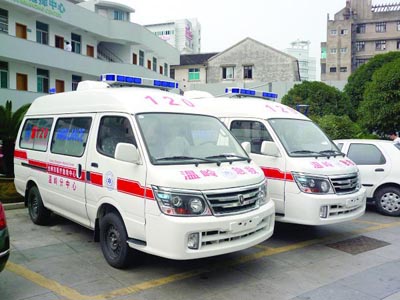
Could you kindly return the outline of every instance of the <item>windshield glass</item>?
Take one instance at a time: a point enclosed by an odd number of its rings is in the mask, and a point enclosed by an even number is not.
[[[307,157],[340,155],[341,153],[337,147],[316,124],[309,120],[287,119],[272,119],[268,121],[279,138],[289,156],[296,156]]]
[[[137,120],[148,152],[152,163],[157,164],[222,163],[220,162],[239,160],[249,160],[248,156],[226,127],[215,117],[200,115],[169,113],[147,113],[137,115]]]

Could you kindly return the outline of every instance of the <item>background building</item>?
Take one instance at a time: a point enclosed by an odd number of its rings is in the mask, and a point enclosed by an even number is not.
[[[322,46],[321,53],[326,53],[326,58],[321,57],[321,80],[325,81],[334,80],[346,80],[353,71],[361,65],[377,54],[386,53],[390,51],[399,51],[400,47],[400,3],[372,5],[371,0],[352,0],[346,2],[345,8],[335,14],[333,20],[330,20],[328,14],[327,29],[327,39],[326,44]]]
[[[299,64],[300,80],[303,81],[316,81],[316,60],[314,57],[310,57],[310,41],[297,40],[292,42],[290,48],[285,49],[285,52],[298,59]]]
[[[197,19],[183,19],[164,23],[146,25],[144,26],[157,36],[164,40],[177,49],[178,49],[181,54],[196,54],[201,52],[201,26]]]
[[[142,26],[129,21],[129,14],[134,11],[131,7],[107,0],[95,0],[78,3],[63,0],[49,1],[2,0],[0,4],[0,104],[4,104],[5,100],[12,100],[14,110],[22,105],[51,90],[57,92],[70,91],[76,89],[78,82],[82,80],[95,79],[102,73],[118,73],[152,78],[169,79],[170,65],[179,63],[179,52],[173,47],[158,38]],[[64,50],[67,40],[72,46],[71,52]]]

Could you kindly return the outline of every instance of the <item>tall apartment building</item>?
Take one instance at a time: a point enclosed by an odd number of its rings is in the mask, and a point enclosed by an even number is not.
[[[182,19],[164,23],[162,23],[145,25],[145,27],[155,34],[155,35],[164,40],[169,44],[178,49],[181,54],[197,54],[201,52],[201,26],[197,19]]]
[[[334,15],[334,19],[330,20],[328,14],[327,27],[327,42],[321,44],[321,81],[347,80],[351,73],[374,56],[380,54],[400,50],[400,3],[372,5],[372,0],[348,0],[345,7]]]
[[[179,51],[161,40],[142,26],[131,22],[129,16],[134,10],[129,6],[109,0],[70,1],[62,0],[0,0],[0,104],[12,99],[14,109],[50,91],[61,92],[75,90],[79,81],[97,79],[101,73],[117,73],[152,78],[169,79],[170,65],[179,64]],[[65,48],[67,40],[71,46],[71,49]]]
[[[316,81],[316,60],[314,57],[310,57],[310,41],[297,40],[292,42],[290,48],[285,49],[285,53],[289,54],[297,58],[299,64],[300,80],[303,81]]]

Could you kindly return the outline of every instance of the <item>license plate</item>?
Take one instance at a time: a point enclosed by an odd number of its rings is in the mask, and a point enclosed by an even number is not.
[[[346,207],[353,207],[357,206],[361,204],[361,198],[357,197],[358,198],[347,199],[346,202]]]
[[[236,233],[249,230],[254,228],[259,224],[261,220],[259,216],[250,219],[238,222],[234,222],[230,223],[230,230],[232,233]]]

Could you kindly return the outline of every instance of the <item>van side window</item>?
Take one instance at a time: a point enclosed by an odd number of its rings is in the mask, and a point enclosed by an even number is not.
[[[57,154],[67,155],[70,156],[81,157],[84,153],[89,132],[92,120],[90,117],[75,117],[71,118],[61,118],[57,120],[54,132],[52,139],[51,152]]]
[[[232,133],[240,143],[246,142],[250,142],[251,146],[251,153],[261,154],[261,145],[263,141],[273,141],[269,133],[263,123],[256,121],[250,121],[236,120],[231,123],[231,127],[230,129]]]
[[[46,151],[50,135],[51,128],[53,123],[53,118],[47,118],[45,119],[30,119],[26,120],[23,129],[21,133],[20,144],[20,148],[41,151]]]
[[[99,129],[97,141],[97,151],[102,154],[110,157],[114,157],[116,147],[118,143],[128,143],[132,144],[136,146],[136,141],[129,121],[127,118],[118,116],[106,116],[101,118]]]
[[[347,156],[357,164],[360,165],[381,165],[386,163],[386,159],[382,153],[375,145],[371,144],[358,144],[354,143],[350,145]]]

